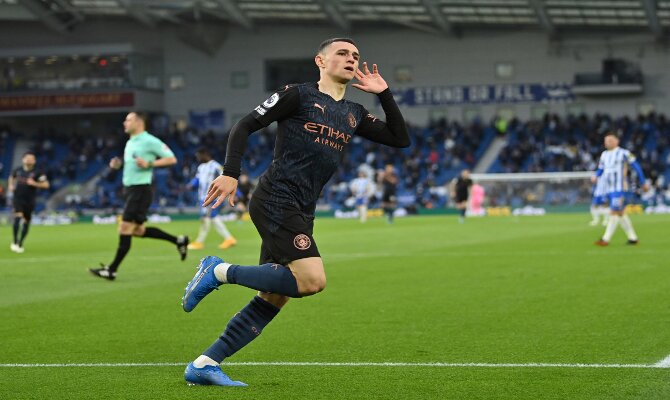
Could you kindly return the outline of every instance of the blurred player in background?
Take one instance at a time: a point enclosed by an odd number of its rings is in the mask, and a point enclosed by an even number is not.
[[[397,205],[397,190],[398,178],[395,172],[393,165],[387,164],[384,170],[378,178],[382,188],[382,199],[381,204],[389,224],[393,223],[394,212]]]
[[[237,244],[236,239],[231,235],[219,213],[220,208],[213,209],[209,206],[200,208],[201,224],[200,229],[196,241],[188,245],[188,249],[196,250],[203,249],[206,238],[213,223],[217,231],[224,240],[218,246],[219,249],[227,249]],[[209,151],[203,147],[196,150],[196,159],[200,163],[197,169],[196,177],[189,183],[190,187],[198,187],[198,204],[203,204],[210,186],[213,180],[222,174],[223,170],[221,164],[214,160]]]
[[[358,173],[358,177],[354,179],[350,182],[350,189],[355,199],[355,205],[359,213],[359,219],[361,223],[365,223],[367,219],[368,204],[370,197],[375,193],[375,186],[365,171],[361,169]]]
[[[459,177],[453,179],[450,185],[450,195],[455,203],[459,213],[459,223],[464,223],[468,205],[468,200],[472,184],[472,180],[470,178],[470,172],[467,168],[461,171],[461,172]]]
[[[145,227],[148,211],[153,199],[152,181],[153,177],[153,169],[159,167],[168,167],[176,164],[177,160],[173,153],[166,144],[146,131],[147,114],[138,112],[130,112],[126,117],[123,124],[125,133],[130,136],[125,146],[123,161],[116,156],[111,160],[109,166],[113,169],[119,169],[123,165],[123,181],[125,202],[122,220],[118,230],[119,236],[119,242],[115,257],[109,265],[104,265],[100,268],[90,268],[89,271],[95,276],[109,280],[115,280],[118,268],[130,249],[132,236],[165,240],[175,245],[182,261],[186,258],[189,239],[184,235],[176,237],[156,227]]]
[[[605,150],[601,155],[597,170],[592,179],[593,183],[601,179],[605,181],[605,191],[610,205],[610,215],[606,230],[602,238],[594,243],[599,246],[607,246],[616,229],[617,225],[621,225],[628,238],[627,244],[636,245],[639,241],[629,217],[624,212],[626,195],[629,190],[629,169],[633,168],[644,191],[648,190],[648,185],[642,170],[635,157],[630,151],[619,147],[619,139],[615,133],[611,132],[604,137]]]
[[[254,189],[254,185],[250,180],[247,174],[241,174],[238,181],[237,193],[236,195],[237,199],[237,203],[235,207],[235,210],[238,216],[239,221],[242,217],[248,210],[249,203],[251,199],[252,193]]]
[[[34,153],[30,152],[26,152],[22,158],[22,166],[15,169],[9,177],[8,186],[8,198],[12,199],[13,212],[14,216],[13,231],[13,241],[10,246],[10,250],[17,253],[24,253],[23,244],[28,232],[35,204],[38,189],[49,189],[49,183],[46,174],[36,169],[36,157]]]
[[[592,201],[590,210],[592,217],[591,226],[597,226],[599,223],[600,216],[602,216],[602,225],[606,227],[609,219],[609,209],[607,205],[606,179],[596,177],[596,180],[593,186]]]
[[[408,147],[410,140],[404,120],[390,90],[373,63],[371,72],[365,62],[358,70],[359,52],[351,39],[330,39],[320,44],[315,61],[320,70],[319,82],[286,86],[274,94],[234,126],[229,136],[223,175],[213,182],[204,205],[214,202],[215,209],[226,199],[233,205],[240,172],[240,166],[249,135],[278,120],[278,130],[272,164],[262,176],[249,205],[250,216],[262,239],[259,265],[250,266],[234,265],[212,256],[203,259],[193,280],[187,285],[182,301],[182,308],[189,313],[209,293],[223,284],[236,284],[260,291],[249,304],[231,319],[222,335],[185,369],[185,380],[191,384],[245,386],[242,382],[232,380],[222,372],[219,364],[256,338],[290,299],[313,295],[325,289],[326,277],[323,261],[313,236],[313,227],[316,204],[323,188],[341,163],[344,151],[354,135],[394,147]],[[344,99],[347,84],[355,77],[359,80],[353,86],[365,92],[376,94],[386,114],[387,122],[383,122],[370,114],[362,105]],[[301,332],[292,332],[298,339]]]

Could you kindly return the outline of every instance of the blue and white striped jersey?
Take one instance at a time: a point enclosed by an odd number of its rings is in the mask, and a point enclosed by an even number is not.
[[[196,178],[198,182],[198,196],[201,201],[205,199],[210,186],[213,180],[222,174],[223,170],[221,164],[214,160],[211,160],[205,163],[201,163],[197,168]]]
[[[602,176],[598,178],[596,182],[593,186],[593,191],[592,196],[595,197],[599,197],[607,195],[607,188],[606,181]]]
[[[618,147],[611,150],[605,150],[601,155],[598,167],[599,170],[602,170],[602,175],[597,179],[603,181],[605,193],[624,192],[628,191],[629,187],[628,182],[629,174],[632,164],[636,162],[635,156],[628,150]]]
[[[372,183],[369,178],[363,177],[358,177],[351,181],[350,185],[350,189],[355,198],[367,198],[371,196],[374,192],[374,187]]]

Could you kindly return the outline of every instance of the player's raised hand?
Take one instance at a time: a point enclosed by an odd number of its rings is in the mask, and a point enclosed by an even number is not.
[[[368,67],[367,62],[363,62],[362,69],[356,69],[356,76],[358,83],[351,84],[352,86],[365,92],[377,94],[388,88],[388,85],[379,73],[376,64],[372,64],[372,71],[371,73]]]
[[[210,186],[206,197],[202,205],[204,208],[214,202],[211,208],[218,208],[228,197],[229,204],[234,207],[235,195],[237,190],[238,180],[229,176],[221,175],[212,182]]]

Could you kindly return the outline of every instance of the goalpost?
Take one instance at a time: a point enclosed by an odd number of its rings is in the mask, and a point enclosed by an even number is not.
[[[590,171],[573,172],[512,173],[470,174],[474,184],[471,194],[470,212],[475,215],[507,215],[511,214],[522,215],[533,215],[542,214],[548,211],[586,211],[591,203],[592,186],[591,179],[594,173]],[[483,197],[479,192],[483,187]],[[480,197],[484,200],[477,204]]]

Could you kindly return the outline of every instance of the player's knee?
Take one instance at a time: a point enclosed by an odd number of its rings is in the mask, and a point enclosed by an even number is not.
[[[326,278],[324,274],[320,276],[315,276],[311,277],[303,282],[300,288],[300,294],[303,296],[308,296],[316,294],[324,290],[326,286]]]

